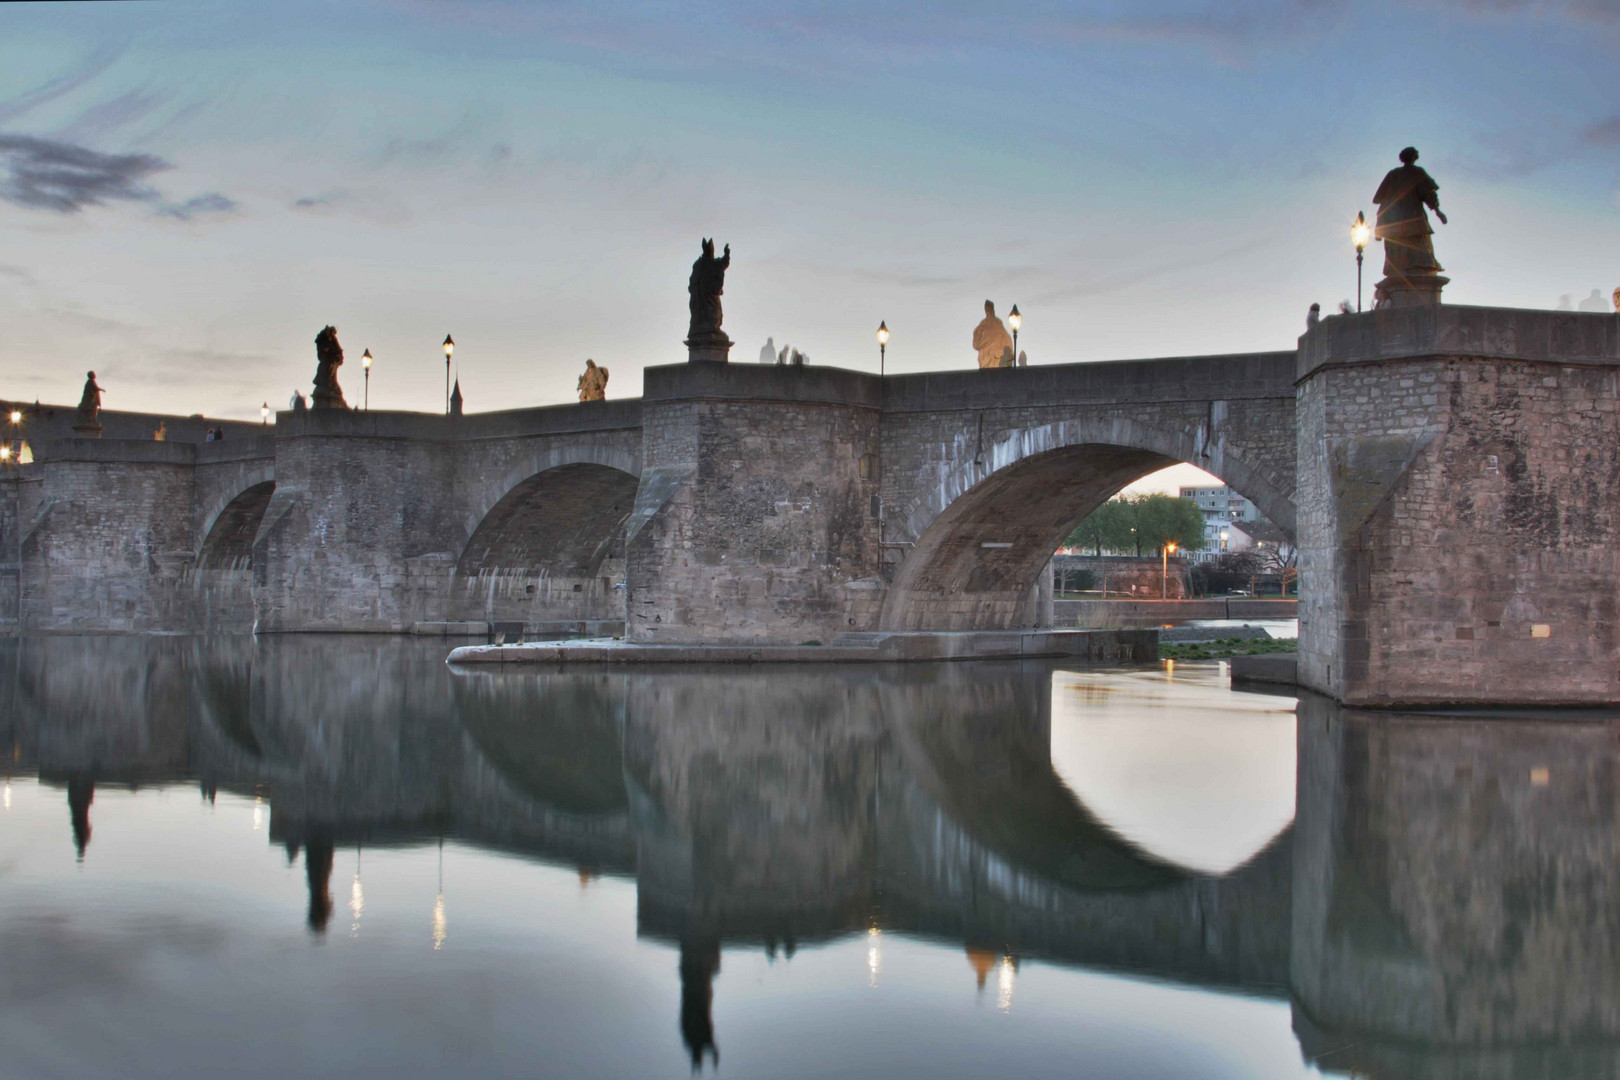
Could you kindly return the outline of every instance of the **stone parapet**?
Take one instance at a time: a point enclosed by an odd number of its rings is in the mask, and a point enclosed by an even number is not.
[[[1301,381],[1323,366],[1373,363],[1423,356],[1448,356],[1589,366],[1620,366],[1620,315],[1448,305],[1432,305],[1331,316],[1300,338],[1295,375]]]

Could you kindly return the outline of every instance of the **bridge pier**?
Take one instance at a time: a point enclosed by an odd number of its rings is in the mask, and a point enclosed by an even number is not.
[[[1438,306],[1329,318],[1301,339],[1298,357],[1298,528],[1301,574],[1300,683],[1352,705],[1386,706],[1460,703],[1597,705],[1620,701],[1616,616],[1620,531],[1615,486],[1620,474],[1620,317],[1591,314]]]

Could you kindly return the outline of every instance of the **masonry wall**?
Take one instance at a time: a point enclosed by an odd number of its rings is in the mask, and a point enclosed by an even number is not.
[[[672,492],[643,524],[632,518],[633,536],[628,549],[629,638],[640,642],[828,642],[841,631],[869,629],[875,608],[872,599],[877,562],[877,495],[878,412],[861,398],[862,384],[842,385],[854,375],[829,369],[761,369],[724,372],[652,369],[643,412],[644,494],[664,476]],[[725,379],[715,389],[693,380]],[[869,479],[862,476],[862,457],[868,457]]]
[[[1620,462],[1620,318],[1463,309],[1411,315],[1382,312],[1345,321],[1302,343],[1300,421],[1301,681],[1349,704],[1380,705],[1534,701],[1592,705],[1620,700],[1616,624]],[[1446,349],[1402,358],[1401,350]]]

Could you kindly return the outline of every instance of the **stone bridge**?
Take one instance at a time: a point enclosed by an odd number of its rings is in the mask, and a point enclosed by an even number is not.
[[[871,630],[1013,630],[1042,621],[1032,592],[1059,539],[1122,485],[1179,460],[1221,475],[1301,546],[1302,679],[1347,703],[1620,702],[1612,480],[1620,474],[1620,317],[1447,306],[1329,317],[1292,351],[880,377],[840,369],[697,363],[646,369],[642,399],[454,416],[352,411],[282,413],[267,434],[198,444],[43,437],[0,501],[0,546],[7,553],[0,602],[9,626],[31,632],[232,629],[403,632],[468,624],[623,633],[633,643],[803,644]],[[1433,553],[1442,549],[1460,578],[1440,575]]]

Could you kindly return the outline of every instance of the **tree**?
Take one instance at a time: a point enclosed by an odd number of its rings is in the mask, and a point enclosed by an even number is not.
[[[1070,534],[1067,541],[1068,546],[1090,548],[1100,556],[1104,550],[1132,552],[1140,558],[1144,550],[1156,555],[1168,542],[1174,542],[1180,549],[1190,551],[1200,550],[1206,546],[1202,513],[1194,501],[1160,493],[1113,498],[1104,503],[1084,519]]]
[[[1198,564],[1194,567],[1194,574],[1205,592],[1210,593],[1228,592],[1240,586],[1247,585],[1252,590],[1254,580],[1263,570],[1260,557],[1252,551],[1226,552],[1209,561]]]

